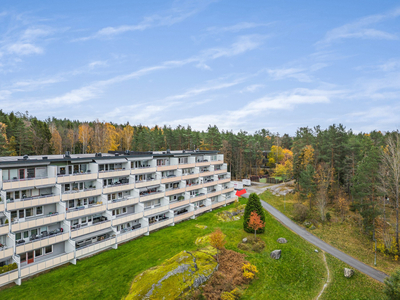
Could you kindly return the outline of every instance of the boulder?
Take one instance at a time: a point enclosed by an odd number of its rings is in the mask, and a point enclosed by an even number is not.
[[[313,250],[317,253],[319,252],[317,249]]]
[[[354,275],[354,271],[352,269],[344,268],[344,275],[346,278],[350,278]]]
[[[274,259],[278,259],[277,260],[280,258],[281,254],[281,250],[275,250],[271,252],[270,257]]]
[[[287,243],[287,240],[284,238],[278,238],[277,242],[281,244]]]
[[[311,230],[315,230],[317,228],[313,225],[310,227],[308,228]]]
[[[246,243],[247,242],[247,238],[243,238],[242,241],[242,243]]]
[[[307,228],[308,228],[312,226],[312,223],[308,221],[306,221],[302,224]]]

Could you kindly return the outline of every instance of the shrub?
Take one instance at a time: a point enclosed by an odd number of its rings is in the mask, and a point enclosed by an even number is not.
[[[385,279],[385,283],[384,292],[388,299],[392,300],[396,299],[400,299],[400,269],[398,269],[389,277]]]
[[[308,208],[304,205],[299,203],[295,203],[293,207],[293,216],[296,221],[300,221],[301,222],[305,221],[308,215]]]
[[[250,218],[252,212],[255,211],[262,221],[265,223],[265,216],[264,211],[261,204],[259,196],[255,193],[251,193],[248,200],[247,204],[245,208],[244,216],[244,220],[243,227],[244,225],[244,230],[249,233],[254,233],[254,230],[248,226],[248,225]],[[264,227],[257,230],[256,233],[264,233],[265,229],[265,227]]]
[[[240,249],[245,251],[249,251],[251,249],[251,245],[247,243],[239,243],[237,247]]]
[[[244,263],[242,267],[243,273],[244,278],[251,280],[253,279],[258,272],[257,267],[254,265],[252,265],[249,263],[245,264]]]
[[[331,219],[331,215],[328,211],[326,214],[326,219],[329,223]]]
[[[223,292],[221,295],[221,300],[235,300],[235,296],[230,293],[231,292]]]
[[[252,250],[255,252],[260,253],[265,247],[265,242],[261,240],[259,241],[252,246]]]

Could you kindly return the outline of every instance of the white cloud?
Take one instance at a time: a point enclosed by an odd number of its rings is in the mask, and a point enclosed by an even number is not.
[[[235,25],[223,27],[211,27],[207,28],[207,31],[210,33],[218,33],[233,32],[237,32],[248,29],[256,28],[257,27],[268,26],[271,24],[266,24],[247,22],[242,22],[235,24]]]
[[[288,78],[294,78],[301,82],[310,82],[312,81],[310,77],[306,74],[304,73],[305,69],[293,68],[283,68],[279,69],[270,69],[267,71],[270,76],[276,80],[280,80]]]
[[[241,90],[240,93],[250,92],[252,93],[266,86],[262,84],[252,84],[254,85],[250,85]]]
[[[369,26],[382,22],[386,20],[395,18],[400,15],[400,8],[397,9],[385,14],[373,15],[362,18],[357,21],[350,23],[344,25],[333,29],[327,32],[325,36],[321,41],[317,42],[317,45],[321,46],[325,46],[339,40],[351,38],[372,39],[379,39],[394,40],[399,38],[396,34],[372,28]]]
[[[17,42],[19,43],[12,44],[7,47],[8,52],[11,54],[25,55],[34,54],[39,54],[43,53],[43,49],[42,48],[29,43],[21,43]]]

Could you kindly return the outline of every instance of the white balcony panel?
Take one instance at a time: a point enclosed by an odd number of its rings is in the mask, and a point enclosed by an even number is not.
[[[140,182],[136,182],[135,185],[136,188],[141,188],[149,186],[159,185],[161,182],[161,180],[147,180],[149,181]]]
[[[212,186],[219,184],[219,182],[217,181],[210,181],[212,182],[204,183],[203,182],[203,187],[207,187]]]
[[[224,162],[220,160],[215,160],[217,161],[212,161],[210,162],[212,165],[223,164]]]
[[[133,183],[129,184],[122,184],[114,186],[104,187],[103,189],[103,193],[107,194],[108,193],[113,193],[118,192],[131,190],[135,188],[135,184]]]
[[[138,212],[140,213],[135,213],[129,214],[125,216],[122,216],[112,220],[112,226],[116,226],[122,224],[136,220],[137,220],[143,217],[143,212]]]
[[[174,209],[174,208],[182,206],[190,203],[190,200],[183,200],[185,201],[180,201],[172,203],[170,203],[170,209]]]
[[[34,206],[44,205],[54,203],[56,203],[60,201],[60,195],[53,195],[55,196],[43,197],[38,197],[34,199],[18,201],[7,203],[7,210],[12,210],[21,209]]]
[[[181,169],[192,168],[196,166],[196,164],[194,163],[190,164],[180,164],[178,165],[179,169]]]
[[[73,231],[71,231],[71,238],[74,238],[79,236],[88,234],[111,227],[111,220],[107,220],[109,221],[102,222],[98,224],[93,225],[84,227]]]
[[[209,198],[220,195],[221,193],[221,191],[216,191],[214,192],[208,193],[206,196]]]
[[[48,185],[52,185],[56,183],[56,178],[54,177],[50,177],[52,178],[32,179],[19,180],[8,182],[3,182],[3,190],[13,189],[28,188],[32,188],[37,186]]]
[[[226,168],[225,170],[215,170],[214,173],[215,175],[222,174],[227,172]]]
[[[167,183],[174,182],[182,180],[182,177],[180,176],[177,176],[173,177],[161,179],[161,183],[163,184]]]
[[[16,269],[14,270],[6,273],[0,274],[0,286],[10,283],[18,279],[18,269]]]
[[[0,227],[0,235],[4,235],[9,233],[9,225],[7,224],[5,225]]]
[[[165,196],[169,196],[185,192],[185,188],[181,188],[177,189],[169,190],[165,192]]]
[[[5,204],[4,203],[0,203],[0,212],[4,212],[5,208]]]
[[[137,229],[132,231],[126,232],[117,236],[117,243],[119,243],[127,241],[144,234],[148,231],[148,227],[146,226],[147,227]]]
[[[225,201],[222,201],[214,204],[212,204],[212,208],[214,209],[221,206],[225,204]]]
[[[65,194],[62,194],[62,200],[64,201],[82,198],[93,197],[101,195],[101,189],[94,189],[90,190],[82,191],[78,192],[74,192]]]
[[[14,250],[13,247],[9,247],[11,248],[8,248],[4,250],[0,250],[0,259],[4,259],[4,258],[12,256],[14,254]]]
[[[69,234],[70,233],[66,232],[65,233],[52,237],[44,239],[34,242],[26,244],[21,245],[16,247],[16,253],[18,254],[36,249],[64,241],[68,240],[69,238]]]
[[[29,221],[29,220],[22,222],[16,223],[11,225],[11,229],[14,233],[15,232],[23,230],[30,228],[43,226],[46,225],[53,223],[60,222],[65,219],[65,214],[62,213],[57,215],[41,218],[36,219]]]
[[[205,193],[204,195],[202,195],[195,197],[191,198],[190,201],[192,203],[199,201],[204,200],[208,197],[207,196]]]
[[[232,188],[227,188],[222,190],[221,192],[224,193],[226,193],[234,191],[234,187],[230,187]]]
[[[134,175],[140,174],[153,173],[157,171],[156,167],[149,167],[147,168],[139,168],[131,169],[131,174]]]
[[[113,237],[111,238],[101,242],[98,242],[93,245],[84,247],[84,248],[76,250],[76,258],[79,258],[90,254],[94,252],[99,252],[103,250],[112,247],[114,244],[115,246],[116,241],[115,237]]]
[[[164,197],[164,192],[156,192],[158,193],[153,193],[149,195],[144,196],[140,196],[140,202],[142,202],[150,200],[158,199]]]
[[[196,162],[196,167],[207,166],[211,165],[210,164],[210,162]]]
[[[158,229],[162,227],[168,226],[168,225],[173,223],[173,219],[172,218],[170,219],[158,222],[149,226],[149,231],[152,231]]]
[[[139,198],[137,197],[135,198],[131,198],[124,200],[119,201],[110,203],[107,204],[107,209],[109,210],[114,209],[125,206],[133,205],[138,203],[139,202]]]
[[[72,219],[87,215],[92,214],[98,213],[106,211],[106,205],[102,204],[104,205],[98,205],[83,209],[74,211],[67,211],[66,218],[68,219]]]
[[[147,216],[159,213],[164,211],[168,211],[169,209],[168,205],[163,205],[165,206],[161,206],[151,209],[145,210],[144,212],[144,216]]]
[[[189,218],[193,216],[194,214],[193,210],[192,212],[184,213],[186,214],[181,214],[177,216],[174,216],[174,222],[178,222]]]
[[[230,182],[230,179],[228,178],[226,179],[221,179],[217,181],[215,181],[219,184],[226,183]]]
[[[129,170],[118,170],[102,172],[99,172],[99,178],[105,178],[118,177],[127,176],[131,174],[131,170],[127,169]]]
[[[194,211],[194,214],[197,215],[206,211],[210,210],[211,208],[211,206],[204,206],[206,207],[201,207]]]
[[[166,171],[171,170],[175,170],[179,167],[176,165],[171,165],[167,166],[157,166],[157,171]]]
[[[95,173],[88,173],[84,174],[78,174],[59,176],[57,178],[57,182],[60,183],[68,183],[72,182],[85,181],[97,179],[97,174]]]
[[[190,191],[198,189],[203,187],[203,184],[201,183],[199,184],[193,184],[189,186],[186,186],[186,191]]]
[[[208,172],[203,172],[199,173],[199,175],[200,177],[204,177],[214,175],[214,171],[206,171]]]
[[[21,277],[26,277],[34,274],[54,267],[58,265],[63,264],[73,259],[74,259],[74,253],[73,252],[69,253],[68,253],[57,256],[48,260],[29,265],[29,264],[25,267],[21,268]]]
[[[184,175],[182,176],[182,180],[186,180],[191,179],[198,178],[200,174],[199,173],[195,173],[195,174]]]

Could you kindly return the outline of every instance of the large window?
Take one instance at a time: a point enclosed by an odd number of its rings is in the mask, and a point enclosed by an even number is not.
[[[48,246],[46,246],[45,249],[45,254],[52,253],[53,252],[52,245]]]
[[[28,168],[27,171],[27,178],[34,178],[35,176],[35,168]]]
[[[35,252],[35,257],[38,257],[42,255],[43,253],[42,249],[43,250],[42,248],[38,248],[40,249],[36,249]]]
[[[36,207],[36,214],[38,215],[42,215],[43,213],[43,206],[38,206],[40,207]]]

